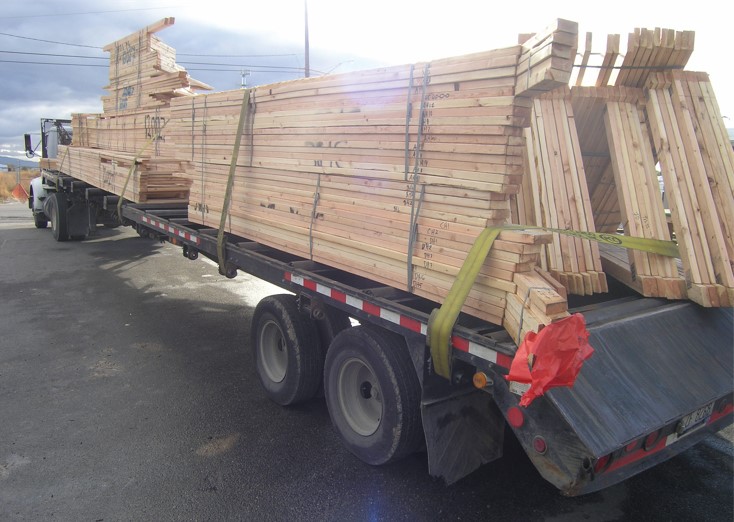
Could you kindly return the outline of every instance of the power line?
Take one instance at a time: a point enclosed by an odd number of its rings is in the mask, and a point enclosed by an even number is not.
[[[231,69],[209,68],[194,68],[190,69],[187,69],[187,71],[198,71],[221,72],[231,72],[240,73],[240,69]],[[274,73],[295,74],[299,74],[303,71],[284,70],[274,69],[264,71],[252,71],[250,72],[267,73]]]
[[[63,66],[88,67],[107,68],[107,65],[98,64],[58,62],[43,62],[12,60],[4,60],[0,59],[0,63],[12,63],[24,65],[42,65]],[[295,74],[303,71],[296,68],[280,68],[276,66],[268,66],[268,68],[263,70],[258,70],[259,67],[266,67],[264,66],[254,66],[254,72],[267,73],[280,73]],[[187,69],[187,71],[199,71],[222,72],[237,72],[242,68],[238,66],[232,65],[233,69],[213,68],[195,68]]]
[[[44,43],[50,43],[60,45],[81,47],[88,48],[97,49],[101,50],[102,47],[80,44],[78,44],[48,40],[36,38],[23,36],[0,32],[0,35],[5,36],[22,39],[41,42]]]
[[[177,56],[203,57],[222,58],[263,58],[286,57],[300,57],[301,55],[297,53],[267,54],[214,54],[192,53],[185,53],[176,51]],[[4,36],[21,39],[67,46],[79,47],[102,50],[103,46],[97,46],[43,39],[25,36],[2,32],[0,32],[0,36]]]
[[[280,65],[265,65],[243,64],[220,63],[212,62],[185,62],[179,62],[180,65],[199,65],[208,66],[229,67],[237,69],[247,68],[264,72],[271,70],[281,72],[301,72],[305,69],[301,67],[296,67]],[[0,53],[31,56],[41,56],[59,58],[75,58],[107,61],[110,58],[67,54],[45,53],[0,50]],[[41,63],[39,62],[32,62],[16,61],[0,60],[9,63]],[[231,69],[189,69],[192,70],[206,70],[215,71],[213,70],[227,71]]]
[[[235,64],[227,63],[200,62],[196,62],[180,61],[178,65],[196,65],[219,66],[231,67],[244,68],[254,68],[269,69],[273,68],[286,69],[292,70],[303,71],[304,69],[300,67],[265,65]]]
[[[244,55],[210,54],[186,53],[177,52],[176,55],[179,56],[202,57],[230,58],[261,58],[284,57],[300,57],[300,55],[296,53],[280,54],[264,54]]]
[[[44,53],[27,52],[15,51],[10,51],[0,50],[0,53],[11,54],[27,55],[40,56],[59,57],[74,58],[78,58],[100,60],[108,61],[110,59],[107,57],[98,57],[79,55],[62,54]]]
[[[5,60],[0,60],[0,63],[13,63],[27,65],[44,65],[67,66],[94,67],[103,68],[108,68],[107,65],[72,63],[48,62],[35,62],[27,61]]]

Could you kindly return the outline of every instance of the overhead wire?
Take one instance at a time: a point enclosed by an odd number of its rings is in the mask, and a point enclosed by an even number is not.
[[[257,72],[290,73],[303,72],[306,68],[280,65],[229,64],[225,63],[179,61],[180,65],[198,65],[222,67],[228,68],[188,68],[193,71],[228,72],[236,70],[246,69]],[[221,58],[262,58],[293,57],[297,58],[301,55],[294,53],[258,54],[219,54],[185,53],[177,52],[177,56]],[[90,45],[50,40],[0,32],[0,36],[15,38],[51,44],[86,48],[91,49],[102,50],[102,47]],[[10,51],[0,50],[0,53],[34,56],[46,56],[56,58],[67,58],[108,60],[108,57],[98,57],[79,55],[17,51]],[[0,63],[14,63],[28,65],[61,65],[91,67],[106,67],[101,65],[61,62],[42,62],[11,60],[0,60]],[[322,71],[314,70],[317,74],[327,74]]]

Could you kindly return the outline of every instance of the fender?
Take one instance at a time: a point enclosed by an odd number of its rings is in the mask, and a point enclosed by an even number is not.
[[[40,177],[33,178],[30,183],[30,191],[28,203],[29,207],[33,212],[34,214],[39,213],[44,213],[43,204],[49,193],[43,185],[43,178],[39,176]]]

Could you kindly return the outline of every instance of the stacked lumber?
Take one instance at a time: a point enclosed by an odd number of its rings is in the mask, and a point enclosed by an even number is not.
[[[521,35],[520,39],[523,49],[518,62],[515,89],[515,96],[532,96],[536,94],[549,91],[561,86],[567,86],[570,80],[577,49],[578,31],[578,23],[559,19],[555,23],[539,33],[531,35]]]
[[[173,202],[187,200],[189,181],[173,176],[182,170],[182,162],[174,159],[149,157],[138,158],[135,155],[89,148],[68,146],[59,146],[59,156],[57,160],[57,170],[132,201],[139,202]]]
[[[39,169],[57,170],[58,164],[57,159],[53,158],[41,158],[39,164]]]
[[[533,221],[521,223],[543,227],[581,232],[595,232],[595,228],[573,111],[570,101],[570,90],[566,87],[533,98],[533,110],[530,128],[526,130],[527,174],[529,190],[523,191],[523,198],[533,200],[533,212],[528,211],[526,219],[532,216]],[[607,291],[606,278],[602,270],[601,260],[597,243],[575,236],[556,234],[552,243],[548,248],[544,266],[573,294],[588,295]],[[531,207],[527,201],[524,206]]]
[[[734,154],[728,141],[716,100],[707,75],[703,73],[678,71],[651,75],[646,84],[647,111],[654,144],[661,167],[688,290],[688,298],[704,306],[731,306],[734,302],[732,263],[734,248],[732,240],[732,228],[734,221]]]
[[[118,111],[110,113],[96,114],[72,114],[72,121],[73,134],[72,146],[93,148],[135,154],[145,148],[148,155],[162,156],[161,144],[166,141],[165,127],[170,117],[170,107],[163,107],[151,110],[141,111]]]
[[[639,28],[628,35],[627,50],[621,65],[620,71],[614,85],[640,88],[644,87],[650,74],[671,69],[683,69],[687,63],[694,49],[694,39],[695,33],[691,31],[675,31],[671,29],[657,28],[653,30]]]
[[[514,340],[522,340],[529,331],[539,332],[544,326],[568,316],[567,292],[564,286],[547,271],[541,269],[537,262],[542,255],[544,246],[552,242],[552,234],[535,231],[511,232],[503,231],[498,239],[500,243],[492,248],[504,251],[512,251],[521,249],[528,256],[532,255],[535,260],[529,269],[515,272],[513,276],[515,291],[507,291],[504,318],[502,324]]]
[[[522,223],[564,224],[575,231],[574,221],[567,219],[566,208],[571,211],[580,196],[567,186],[568,206],[564,202],[543,221],[538,216],[554,206],[547,200],[554,182],[569,181],[568,169],[582,174],[586,184],[592,225],[600,232],[615,233],[621,228],[624,234],[641,238],[669,240],[671,227],[684,257],[682,263],[654,254],[603,247],[599,253],[605,272],[645,295],[675,299],[687,297],[707,306],[728,305],[732,253],[731,240],[731,183],[721,181],[732,168],[728,158],[731,152],[708,78],[678,82],[677,97],[671,92],[667,116],[650,107],[650,96],[663,100],[665,87],[672,89],[670,78],[692,78],[696,74],[676,71],[685,66],[693,50],[693,33],[685,31],[636,29],[628,38],[627,51],[620,65],[619,35],[609,35],[599,70],[595,78],[586,73],[591,54],[591,35],[587,34],[576,84],[569,96],[561,89],[544,97],[558,96],[570,99],[582,161],[564,164],[559,151],[550,148],[546,156],[563,166],[558,175],[546,181],[547,188],[533,181],[541,178],[536,141],[542,125],[546,132],[552,119],[548,113],[537,119],[543,95],[534,100],[533,126],[525,131],[529,157],[526,163],[527,176],[513,218]],[[663,206],[655,165],[668,153],[666,169],[679,174],[677,181],[665,183],[668,200],[680,185],[688,188],[688,197],[671,202],[672,224]],[[548,141],[563,144],[563,132],[551,128]],[[640,87],[659,84],[661,91],[647,96]],[[692,182],[687,171],[693,168],[698,174]],[[701,173],[711,171],[708,183]],[[679,138],[674,144],[666,133]],[[674,214],[690,214],[686,220]],[[591,81],[596,87],[581,86]],[[581,266],[582,256],[574,258]],[[581,200],[585,201],[581,183]]]
[[[694,49],[695,32],[691,31],[676,31],[672,29],[658,28],[653,29],[637,28],[628,34],[626,51],[622,56],[620,46],[620,34],[607,34],[606,48],[598,65],[592,66],[590,62],[594,53],[592,47],[592,33],[586,33],[581,62],[576,65],[577,71],[575,86],[592,85],[596,87],[621,86],[640,88],[644,87],[649,74],[667,70],[684,69]],[[596,75],[590,78],[590,71]]]
[[[176,56],[175,49],[163,43],[154,33],[173,25],[176,20],[169,16],[139,31],[105,46],[103,50],[110,53],[109,85],[103,88],[111,93],[102,97],[104,113],[165,107],[176,97],[193,95],[196,89],[210,90],[209,86],[190,78],[185,69],[175,63]]]
[[[648,131],[642,112],[638,109],[642,94],[639,89],[617,88],[613,95],[607,95],[604,119],[608,140],[623,229],[626,235],[635,237],[670,241],[670,234],[664,208]],[[626,283],[643,295],[682,299],[686,297],[684,281],[679,277],[675,259],[661,255],[628,249],[628,263],[623,264],[624,269],[621,273],[608,259],[604,266],[605,270],[624,281],[628,272],[631,278]]]
[[[103,50],[110,52],[109,85],[104,88],[110,93],[102,98],[104,112],[100,114],[74,114],[72,118],[73,138],[71,147],[61,149],[59,170],[135,202],[166,201],[188,202],[188,181],[173,175],[182,169],[181,162],[174,156],[168,155],[162,146],[166,140],[165,128],[170,118],[170,104],[172,99],[192,97],[197,89],[211,89],[204,84],[190,78],[184,69],[175,63],[175,50],[162,42],[154,33],[174,24],[174,18],[166,18],[106,46]]]
[[[516,293],[507,293],[507,303],[503,326],[514,339],[524,339],[525,335],[531,331],[537,333],[546,325],[569,316],[566,289],[551,274],[536,267],[534,270],[515,274],[514,278],[517,288]]]
[[[226,231],[395,286],[439,302],[447,295],[475,240],[485,227],[505,223],[510,216],[509,196],[519,190],[523,169],[522,128],[529,120],[528,100],[514,96],[518,62],[525,47],[518,46],[412,65],[299,80],[257,87],[250,91],[244,137],[239,151],[233,150],[244,94],[241,90],[173,100],[164,148],[190,161],[184,173],[191,182],[189,219],[207,226],[219,227],[230,164],[237,153],[232,200],[226,219]],[[491,251],[464,306],[464,312],[502,325],[508,296],[517,292],[514,275],[534,270],[547,234],[506,232]],[[535,89],[550,88],[562,84],[539,75]],[[552,34],[542,39],[550,50],[559,47]],[[557,65],[551,53],[546,65],[549,71]],[[564,43],[573,43],[571,30],[564,32]],[[528,311],[528,325],[539,325]]]

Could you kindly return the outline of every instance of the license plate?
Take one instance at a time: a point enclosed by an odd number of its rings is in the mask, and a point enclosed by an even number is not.
[[[707,420],[712,414],[714,408],[714,404],[713,402],[689,414],[682,418],[677,427],[676,432],[680,435],[692,429]]]

